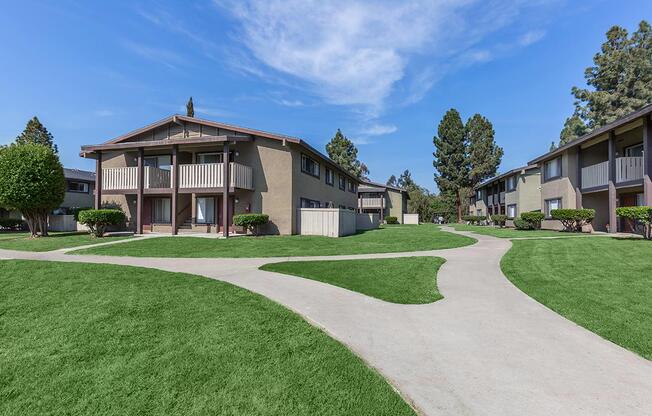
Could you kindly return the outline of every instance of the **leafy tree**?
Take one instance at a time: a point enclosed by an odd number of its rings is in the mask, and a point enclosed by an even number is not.
[[[470,185],[472,187],[495,175],[502,159],[504,153],[503,149],[496,144],[494,138],[495,132],[491,122],[486,118],[479,114],[474,114],[467,122],[465,128],[466,141],[468,145]]]
[[[192,97],[190,97],[186,105],[186,110],[188,118],[189,117],[194,117],[194,106]]]
[[[469,161],[465,139],[465,132],[464,125],[457,110],[451,108],[444,116],[438,127],[437,136],[433,137],[433,142],[436,149],[433,154],[434,158],[433,165],[436,171],[433,177],[441,192],[455,197],[455,204],[457,215],[457,220],[461,222],[462,210],[462,197],[463,189],[470,185],[470,181],[469,174],[470,170]]]
[[[391,186],[397,186],[397,178],[394,176],[396,175],[391,175],[388,180],[387,179],[386,185]]]
[[[47,217],[49,213],[63,202],[65,191],[65,180],[62,166],[56,153],[50,147],[40,144],[27,143],[23,144],[13,144],[0,152],[0,205],[19,210],[26,219],[33,238],[38,235],[47,236]]]
[[[335,135],[326,146],[326,151],[331,159],[355,175],[359,178],[366,179],[369,173],[369,171],[366,165],[358,160],[357,157],[358,151],[353,142],[343,135],[340,129],[338,129]]]
[[[412,179],[410,171],[406,169],[399,177],[397,181],[397,186],[404,189],[409,191],[415,188],[418,188],[418,186],[414,180]]]
[[[35,115],[33,118],[28,121],[24,130],[16,139],[15,144],[22,144],[31,143],[44,145],[51,148],[56,153],[58,153],[58,149],[53,140],[53,136],[40,121]]]
[[[638,30],[629,37],[626,29],[615,25],[606,32],[607,41],[602,44],[601,49],[593,58],[594,65],[585,69],[585,78],[590,88],[572,87],[572,93],[575,98],[575,115],[567,119],[560,138],[564,143],[580,136],[583,131],[580,121],[584,124],[586,129],[592,129],[600,127],[624,116],[652,102],[652,28],[648,22],[644,20],[639,23]]]
[[[580,116],[576,113],[570,117],[566,119],[563,129],[560,133],[560,137],[559,144],[561,146],[586,134],[589,130],[589,129]]]

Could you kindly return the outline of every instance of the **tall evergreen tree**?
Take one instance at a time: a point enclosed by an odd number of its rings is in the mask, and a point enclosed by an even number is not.
[[[410,191],[416,188],[418,188],[418,186],[412,177],[410,171],[406,169],[399,177],[397,181],[397,186],[406,190]]]
[[[355,175],[359,178],[366,179],[369,173],[369,171],[366,165],[358,160],[357,157],[358,151],[353,142],[343,135],[340,129],[338,129],[335,135],[326,146],[326,150],[329,157],[334,161]]]
[[[16,144],[25,144],[29,143],[45,145],[50,148],[56,153],[58,153],[58,149],[53,140],[53,136],[39,120],[35,115],[31,120],[28,121],[24,130],[16,139]]]
[[[192,97],[190,97],[186,105],[187,115],[189,117],[194,117],[194,106]]]
[[[563,145],[567,143],[580,137],[588,132],[588,127],[577,113],[570,117],[566,119],[563,129],[560,133],[560,137],[559,144]]]
[[[394,176],[396,175],[391,175],[388,180],[387,179],[386,185],[391,186],[397,186],[397,178]]]
[[[437,135],[433,138],[433,142],[436,149],[432,156],[434,156],[433,165],[436,170],[434,175],[434,179],[442,193],[454,196],[458,222],[461,221],[462,211],[462,197],[463,189],[469,186],[470,182],[469,177],[469,163],[465,138],[465,131],[463,122],[458,111],[450,108],[444,116],[438,126]]]
[[[593,58],[594,65],[585,70],[585,78],[590,88],[572,87],[572,93],[575,98],[575,113],[579,119],[568,118],[561,135],[562,144],[578,137],[585,131],[578,123],[578,119],[589,129],[598,128],[630,113],[652,102],[652,27],[644,19],[630,38],[626,29],[614,25],[606,34],[607,40],[602,44],[601,49]]]
[[[495,133],[491,122],[486,118],[479,114],[474,114],[467,122],[465,127],[466,143],[468,144],[469,166],[470,167],[469,176],[470,181],[469,186],[473,187],[485,180],[495,175],[500,164],[504,153],[503,149],[497,145],[494,139]]]

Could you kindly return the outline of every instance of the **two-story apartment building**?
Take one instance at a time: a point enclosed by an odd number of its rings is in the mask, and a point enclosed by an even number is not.
[[[93,207],[94,201],[95,173],[93,172],[76,169],[64,168],[64,174],[66,181],[66,189],[63,202],[58,210],[66,214],[75,208],[86,208]]]
[[[596,216],[592,225],[595,230],[612,232],[623,231],[630,231],[627,224],[616,217],[616,207],[623,206],[652,205],[652,158],[650,154],[652,150],[652,123],[650,119],[652,104],[635,112],[595,130],[530,162],[537,165],[542,169],[541,202],[544,212],[548,218],[542,226],[546,228],[560,229],[562,225],[549,219],[551,210],[558,208],[595,208]]]
[[[176,233],[182,231],[220,232],[226,235],[234,231],[232,220],[234,213],[264,213],[269,215],[270,221],[265,231],[274,234],[293,234],[297,228],[297,208],[328,207],[354,209],[357,205],[358,179],[301,139],[227,124],[178,115],[174,115],[101,144],[82,146],[80,156],[96,159],[95,206],[118,206],[127,214],[129,226],[137,233],[152,231]]]
[[[511,221],[523,212],[540,211],[541,207],[540,191],[541,181],[540,169],[535,165],[530,165],[511,170],[488,180],[476,187],[475,192],[470,201],[469,210],[469,215],[488,216],[496,214],[506,215],[508,219],[507,225],[512,225]]]
[[[401,224],[403,221],[403,214],[407,213],[407,202],[409,198],[408,192],[401,188],[393,186],[380,184],[368,181],[363,181],[358,188],[358,210],[362,213],[375,213],[379,214],[381,221],[387,216],[395,216]]]

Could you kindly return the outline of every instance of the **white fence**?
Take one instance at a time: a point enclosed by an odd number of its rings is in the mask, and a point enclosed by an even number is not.
[[[298,210],[297,227],[297,233],[303,235],[316,235],[332,237],[339,237],[354,234],[356,231],[356,213],[350,210],[335,208],[301,208]]]
[[[403,224],[411,224],[418,225],[419,223],[419,214],[403,214]]]
[[[50,215],[48,218],[48,229],[51,231],[78,231],[78,225],[75,220],[73,215]]]
[[[358,206],[360,207],[358,208],[380,208],[380,207],[385,205],[384,202],[384,198],[380,197],[362,197],[364,198],[360,198]]]
[[[356,230],[366,230],[378,228],[380,224],[380,215],[372,213],[356,213]]]

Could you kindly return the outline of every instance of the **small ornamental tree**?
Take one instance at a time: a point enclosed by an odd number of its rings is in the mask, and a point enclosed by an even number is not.
[[[255,235],[259,235],[259,227],[268,223],[269,221],[269,216],[266,214],[248,213],[250,214],[241,214],[233,216],[233,223],[237,226],[241,226],[250,231]]]
[[[551,215],[552,219],[560,221],[564,227],[565,231],[572,232],[581,232],[584,225],[590,224],[595,216],[595,209],[556,209],[551,211]]]
[[[107,227],[120,224],[125,221],[125,214],[121,210],[115,209],[89,209],[78,212],[78,221],[89,228],[90,233],[95,237],[103,237]]]
[[[520,216],[520,220],[524,221],[532,226],[527,229],[541,229],[541,223],[545,217],[544,213],[538,212],[523,212]]]
[[[618,216],[627,220],[634,231],[642,235],[645,239],[652,240],[652,206],[636,206],[634,207],[620,207],[616,209],[616,213]]]
[[[494,224],[500,226],[498,227],[503,228],[505,225],[507,218],[507,216],[505,215],[500,215],[496,214],[491,216],[491,219]]]
[[[41,144],[27,143],[23,144],[14,144],[0,151],[0,205],[20,211],[26,220],[32,237],[40,235],[47,236],[47,217],[49,213],[63,202],[66,184],[62,166],[57,155],[52,148]]]

